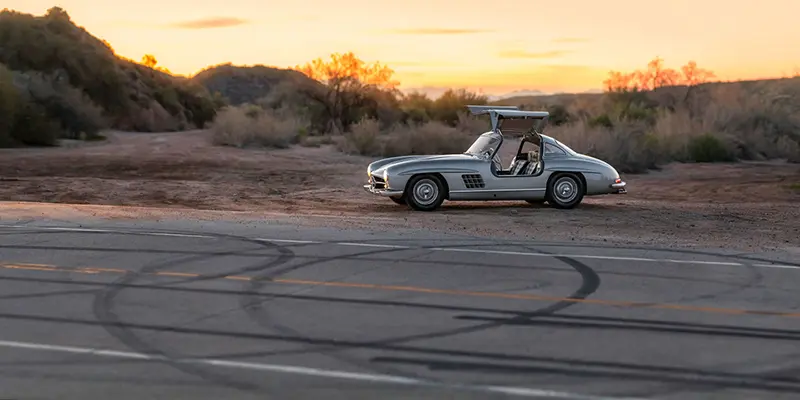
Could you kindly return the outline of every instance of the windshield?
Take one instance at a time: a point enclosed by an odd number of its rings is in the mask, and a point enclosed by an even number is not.
[[[501,136],[494,132],[487,132],[478,137],[472,145],[466,150],[465,154],[477,155],[480,156],[488,152],[494,153],[501,141]]]

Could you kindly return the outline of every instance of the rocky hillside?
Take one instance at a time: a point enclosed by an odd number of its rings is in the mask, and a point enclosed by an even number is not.
[[[139,131],[171,131],[203,126],[215,116],[215,104],[207,90],[189,79],[176,77],[124,58],[117,56],[109,44],[97,38],[73,23],[66,11],[54,6],[43,17],[7,10],[0,11],[0,97],[0,121],[0,142],[23,144],[45,144],[51,140],[29,140],[24,137],[32,133],[20,132],[21,126],[32,118],[42,119],[45,125],[61,127],[60,136],[90,135],[99,128],[107,126],[119,129]]]

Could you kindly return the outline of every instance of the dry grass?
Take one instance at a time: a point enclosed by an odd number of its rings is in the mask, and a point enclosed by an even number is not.
[[[238,107],[228,107],[220,111],[210,127],[212,134],[212,144],[239,147],[254,147],[287,148],[294,144],[298,143],[307,132],[309,123],[302,119],[289,113],[263,109],[256,106],[242,106]]]
[[[791,81],[782,85],[765,85],[748,87],[743,83],[716,85],[696,89],[694,94],[684,100],[685,92],[665,91],[659,94],[661,100],[674,104],[670,109],[660,105],[636,108],[628,116],[608,112],[599,116],[586,114],[572,123],[548,128],[548,132],[576,150],[604,159],[624,172],[642,172],[673,161],[684,162],[727,162],[739,160],[759,160],[781,159],[800,163],[800,119],[797,114],[800,106],[790,101],[800,95],[800,81]],[[596,124],[601,118],[604,123]]]
[[[654,92],[554,96],[540,98],[556,101],[549,104],[545,102],[520,104],[526,109],[549,109],[554,117],[545,131],[579,151],[608,161],[622,172],[631,173],[645,172],[673,162],[734,162],[738,160],[757,161],[779,159],[800,163],[800,106],[795,99],[800,97],[800,79],[773,82],[768,81],[710,84],[692,88],[682,87],[661,88]],[[255,106],[223,109],[211,126],[215,144],[240,147],[251,146],[284,148],[297,143],[309,149],[332,143],[343,153],[385,157],[399,155],[460,153],[481,133],[488,129],[488,121],[468,116],[459,98],[442,105],[418,96],[400,105],[406,114],[421,116],[401,122],[390,119],[364,119],[352,125],[346,133],[315,136],[309,134],[310,122],[287,111],[265,110]],[[397,106],[381,103],[384,108]]]
[[[463,118],[455,128],[440,122],[433,121],[419,124],[398,124],[385,131],[380,130],[380,124],[377,120],[366,119],[354,125],[337,143],[339,150],[349,154],[387,157],[405,155],[423,155],[463,153],[475,139],[475,131],[480,128],[468,118]]]

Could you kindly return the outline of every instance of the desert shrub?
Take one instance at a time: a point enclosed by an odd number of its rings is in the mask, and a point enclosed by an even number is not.
[[[425,155],[463,153],[475,139],[474,135],[469,135],[458,129],[436,121],[418,125],[398,125],[389,132],[383,151],[383,156],[415,155]]]
[[[35,72],[23,73],[9,70],[0,64],[0,146],[6,147],[22,145],[39,146],[52,146],[58,144],[58,138],[91,139],[100,137],[99,132],[105,125],[101,109],[92,103],[81,91],[52,75],[45,75]]]
[[[299,143],[302,147],[316,148],[320,147],[324,145],[331,145],[336,143],[334,137],[330,135],[318,136],[301,136]]]
[[[796,141],[792,139],[787,136],[781,136],[777,141],[777,145],[781,152],[780,157],[785,158],[788,162],[795,163],[800,163],[800,142]]]
[[[457,126],[459,119],[459,114],[466,111],[465,105],[483,105],[488,104],[488,97],[480,94],[471,92],[463,89],[455,90],[450,89],[433,101],[430,105],[431,109],[427,112],[433,120],[441,122],[451,126]]]
[[[455,127],[460,131],[472,136],[479,135],[490,130],[490,123],[488,118],[477,117],[469,114],[465,111],[463,111],[458,114],[458,120]]]
[[[640,121],[615,121],[614,128],[608,128],[592,125],[587,120],[583,120],[553,128],[550,133],[559,140],[578,152],[604,160],[621,172],[630,173],[638,173],[657,168],[662,155],[662,140],[650,130],[648,126]]]
[[[338,148],[344,153],[387,157],[403,155],[423,155],[461,153],[465,151],[475,138],[474,135],[468,134],[462,130],[437,121],[420,124],[397,124],[387,130],[381,131],[378,121],[366,119],[352,126],[350,132],[346,133],[338,144]]]
[[[560,104],[555,104],[547,107],[547,111],[550,113],[549,122],[555,126],[559,126],[573,121],[574,116],[570,114],[565,106]]]
[[[734,161],[735,159],[728,145],[719,137],[713,134],[707,133],[691,139],[688,147],[691,161],[698,162],[727,162]]]
[[[45,108],[31,101],[24,101],[18,109],[15,118],[11,138],[13,142],[12,145],[39,146],[55,146],[58,144],[59,134],[61,127],[59,121],[51,117]]]
[[[381,135],[380,123],[376,120],[372,119],[364,119],[352,125],[349,131],[344,134],[342,139],[337,144],[338,149],[344,153],[373,156],[378,156],[383,154],[383,139]]]
[[[12,134],[18,109],[21,101],[19,91],[13,84],[13,76],[9,70],[0,63],[0,147],[6,147],[13,144]]]
[[[592,118],[588,122],[591,128],[597,127],[612,128],[613,124],[609,115],[607,114],[602,114]]]
[[[218,112],[210,127],[212,134],[212,143],[216,145],[242,147],[288,148],[292,144],[297,143],[299,139],[308,129],[308,122],[298,117],[250,105],[228,107]]]
[[[16,78],[26,99],[41,106],[48,118],[59,122],[60,127],[57,131],[57,135],[62,138],[75,139],[82,139],[96,137],[102,129],[107,128],[107,122],[104,117],[102,108],[93,103],[91,99],[80,90],[72,86],[64,79],[60,79],[58,75],[47,75],[32,71],[24,73],[17,73]]]

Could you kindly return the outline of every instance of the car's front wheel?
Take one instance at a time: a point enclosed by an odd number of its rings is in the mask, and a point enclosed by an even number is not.
[[[568,173],[563,173],[555,176],[551,179],[547,189],[547,201],[556,208],[565,209],[570,209],[576,207],[583,199],[585,191],[582,182],[579,177],[574,174]]]
[[[409,182],[407,187],[406,200],[407,204],[417,211],[432,211],[439,207],[443,202],[445,197],[444,186],[440,179],[434,175],[420,175],[412,178]]]

